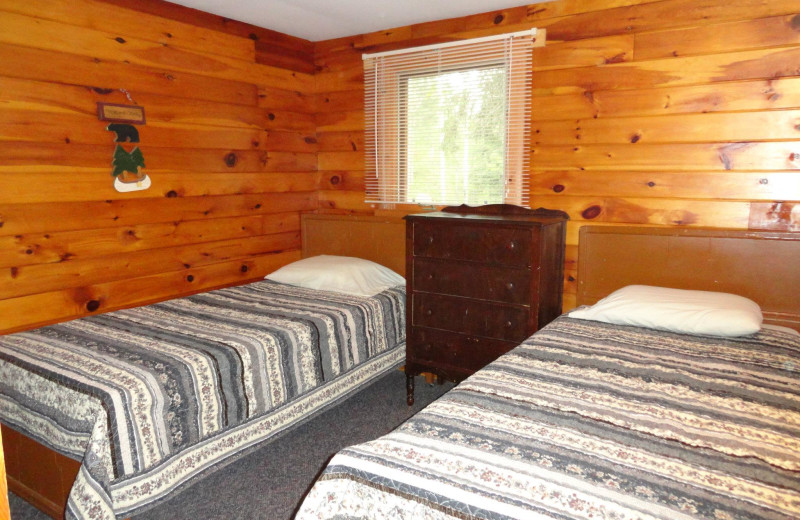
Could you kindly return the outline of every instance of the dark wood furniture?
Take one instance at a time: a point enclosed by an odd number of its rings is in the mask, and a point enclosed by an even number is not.
[[[569,217],[564,212],[539,208],[535,210],[509,205],[447,207],[440,212],[406,215],[407,343],[406,365],[408,405],[413,404],[414,377],[423,372],[432,372],[440,378],[460,381],[511,349],[561,313],[566,222]]]

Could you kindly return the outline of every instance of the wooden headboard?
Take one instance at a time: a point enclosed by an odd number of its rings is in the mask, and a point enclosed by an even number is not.
[[[303,258],[322,254],[352,256],[370,260],[390,268],[405,277],[405,222],[399,218],[322,214],[306,214],[301,216],[302,254]]]
[[[766,322],[789,327],[800,330],[800,233],[696,228],[672,228],[597,226],[585,226],[580,229],[578,267],[578,305],[592,304],[615,290],[628,285],[637,284],[734,293],[750,298],[760,305]]]

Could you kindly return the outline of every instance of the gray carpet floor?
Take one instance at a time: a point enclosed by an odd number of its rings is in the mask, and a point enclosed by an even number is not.
[[[453,384],[435,385],[425,384],[423,378],[417,378],[414,407],[408,407],[405,402],[405,375],[398,370],[393,370],[341,403],[291,430],[279,438],[249,452],[226,465],[210,472],[194,483],[148,511],[136,516],[133,520],[259,519],[270,520],[291,519],[308,489],[333,454],[347,446],[373,439],[390,431],[451,388]],[[10,494],[11,520],[45,520],[49,518],[19,498]]]

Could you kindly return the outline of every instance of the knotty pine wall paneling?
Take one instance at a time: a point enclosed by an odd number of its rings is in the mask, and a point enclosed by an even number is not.
[[[546,45],[534,51],[530,185],[533,205],[567,211],[570,215],[564,289],[565,310],[574,306],[578,229],[586,223],[791,229],[800,231],[800,12],[796,0],[618,0],[561,0],[464,17],[403,27],[315,44],[319,198],[322,212],[388,213],[364,202],[364,135],[362,54],[537,27],[547,29]],[[394,214],[419,210],[399,207]]]
[[[318,186],[314,108],[313,45],[306,41],[160,1],[69,0],[0,0],[0,333],[256,279],[300,256],[300,212],[316,209]],[[143,105],[148,123],[138,126],[151,189],[127,193],[116,193],[110,173],[115,137],[96,116],[96,102]]]

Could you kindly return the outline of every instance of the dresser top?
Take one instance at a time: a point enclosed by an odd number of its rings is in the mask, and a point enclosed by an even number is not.
[[[439,211],[406,215],[404,218],[408,220],[421,219],[441,219],[474,221],[517,222],[528,222],[542,224],[560,223],[569,219],[568,213],[558,210],[552,210],[543,208],[531,209],[518,206],[502,204],[471,207],[466,205],[446,207]]]

